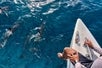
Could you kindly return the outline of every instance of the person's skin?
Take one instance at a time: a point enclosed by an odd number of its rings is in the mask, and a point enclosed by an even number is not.
[[[91,48],[93,48],[93,46],[92,42],[88,39],[86,39],[84,43],[84,45],[86,45],[90,47]]]
[[[79,61],[79,56],[77,51],[71,48],[67,47],[65,47],[63,53],[58,53],[58,57],[64,59],[70,59],[71,62],[75,62]]]
[[[79,61],[79,59],[78,52],[75,50],[71,48],[67,47],[65,47],[63,52],[61,53],[59,53],[57,54],[59,58],[65,59],[69,59],[73,62]],[[92,42],[88,39],[86,39],[84,43],[85,45],[91,47],[89,48],[93,48],[93,46]],[[74,54],[75,54],[75,55],[74,56]]]
[[[75,68],[87,68],[79,62],[77,61],[79,61],[79,57],[78,52],[71,48],[67,48],[69,47],[65,48],[64,49],[63,53],[58,53],[58,57],[64,59],[70,59],[71,62],[78,62],[75,64]],[[98,48],[99,47],[94,47],[92,43],[89,39],[86,39],[84,43],[85,46],[88,46],[93,49],[101,55],[102,55],[102,49]],[[102,66],[99,64],[102,63],[101,59],[102,57],[100,57],[96,59],[93,63],[91,67],[92,68],[102,68]],[[74,53],[77,52],[76,54]]]

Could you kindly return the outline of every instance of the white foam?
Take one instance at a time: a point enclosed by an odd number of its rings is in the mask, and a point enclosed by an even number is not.
[[[43,13],[43,15],[50,14],[57,10],[58,10],[58,8],[56,9],[50,8],[48,11]]]
[[[31,17],[31,15],[29,14],[27,14],[22,17]]]
[[[25,3],[21,0],[14,0],[14,3],[17,4],[23,4]]]
[[[36,7],[41,8],[41,6],[46,5],[54,1],[54,0],[41,1],[29,0],[29,2],[28,7],[31,8]]]
[[[71,0],[67,2],[66,1],[67,5],[66,7],[72,6],[73,7],[77,6],[75,5],[81,2],[80,0]]]
[[[17,0],[14,0],[14,3],[17,4],[18,3]]]

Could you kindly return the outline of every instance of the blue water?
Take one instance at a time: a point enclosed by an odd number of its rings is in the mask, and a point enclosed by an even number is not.
[[[97,0],[99,1],[93,0],[69,0],[45,0],[22,0],[13,0],[15,1],[9,0],[1,0],[0,3],[0,7],[4,7],[8,6],[6,11],[5,9],[4,12],[0,14],[0,39],[2,38],[4,33],[5,33],[5,29],[14,26],[15,23],[21,25],[14,31],[13,35],[8,38],[6,44],[3,48],[0,49],[0,68],[66,68],[66,61],[62,60],[57,57],[57,53],[63,51],[63,48],[70,45],[70,43],[77,18],[81,18],[86,25],[92,33],[100,45],[102,45],[101,39],[102,33],[102,28],[101,30],[102,24],[102,0]],[[42,31],[41,39],[43,40],[36,42],[34,42],[34,39],[33,39],[29,41],[29,37],[34,34],[35,31],[34,30],[35,27],[39,27],[43,22],[46,22]],[[35,48],[35,50],[32,49]],[[36,2],[31,2],[34,1]]]

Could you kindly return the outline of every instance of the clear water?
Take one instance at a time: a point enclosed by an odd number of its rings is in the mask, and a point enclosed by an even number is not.
[[[102,44],[101,39],[102,33],[102,28],[101,30],[102,24],[102,0],[97,0],[99,1],[93,0],[51,0],[13,0],[15,1],[9,0],[1,0],[0,2],[0,6],[3,7],[4,7],[8,6],[8,10],[0,14],[0,39],[2,39],[4,32],[5,34],[5,29],[10,28],[8,27],[13,27],[15,23],[21,25],[14,31],[13,35],[8,38],[6,43],[4,47],[0,49],[0,68],[66,68],[66,61],[62,60],[57,57],[57,53],[60,52],[62,52],[64,47],[69,46],[70,44],[71,39],[77,18],[81,18],[85,23],[86,25],[95,37],[101,46]],[[37,32],[33,29],[40,26],[43,22],[44,20],[46,23],[42,31],[41,40],[37,42],[34,42],[34,38],[30,40],[31,36],[35,34]]]

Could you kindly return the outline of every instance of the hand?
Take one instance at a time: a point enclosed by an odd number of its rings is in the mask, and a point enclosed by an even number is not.
[[[79,56],[77,51],[76,54],[73,55],[69,57],[70,61],[73,62],[78,62],[79,60]]]
[[[86,45],[90,47],[91,48],[93,48],[93,46],[92,42],[88,39],[86,39],[84,43],[84,45]]]
[[[75,57],[74,58],[74,62],[79,62],[79,56]]]

